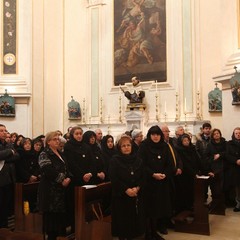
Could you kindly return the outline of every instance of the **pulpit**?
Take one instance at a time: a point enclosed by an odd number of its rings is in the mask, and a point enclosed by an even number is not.
[[[202,178],[196,178],[195,180],[194,197],[194,207],[193,212],[189,211],[185,211],[180,213],[174,218],[175,220],[175,231],[178,232],[190,233],[197,234],[206,235],[210,235],[209,218],[208,211],[208,207],[204,204],[205,202],[204,189],[206,179]]]

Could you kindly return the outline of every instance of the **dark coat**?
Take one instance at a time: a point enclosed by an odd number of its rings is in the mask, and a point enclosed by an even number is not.
[[[140,146],[138,153],[139,157],[143,159],[144,166],[146,174],[146,184],[144,196],[145,201],[145,205],[147,217],[154,218],[170,217],[172,214],[171,193],[171,189],[170,185],[174,170],[172,155],[168,146],[163,140],[163,136],[161,137],[162,141],[155,144],[148,139],[144,140]],[[166,178],[162,180],[157,180],[151,176],[155,173],[161,173],[166,175]]]
[[[182,171],[183,167],[182,161],[176,149],[176,145],[175,147],[173,138],[170,137],[169,140],[168,144],[170,144],[172,148],[174,155],[175,155],[176,163],[174,161],[175,169],[175,170],[180,169],[181,169]]]
[[[94,179],[96,179],[96,168],[94,168],[94,158],[88,145],[82,142],[78,142],[72,138],[65,144],[64,149],[64,154],[68,163],[69,169],[73,176],[73,181],[74,185],[78,185],[81,186],[87,184],[95,184]],[[84,182],[83,177],[86,173],[92,173],[93,176],[88,183]]]
[[[91,153],[93,157],[93,162],[94,172],[99,173],[104,172],[105,175],[104,163],[103,160],[102,153],[101,149],[96,142],[93,144],[90,143],[90,139],[93,135],[94,136],[96,140],[96,136],[95,132],[88,130],[90,131],[86,131],[83,135],[83,142],[88,145],[91,151]],[[103,180],[96,176],[98,175],[94,175],[92,179],[96,185],[97,184],[101,183],[105,180]]]
[[[240,160],[240,142],[236,140],[233,137],[233,139],[227,142],[226,157],[228,164],[229,164],[228,167],[226,174],[227,174],[227,181],[226,185],[231,186],[240,186],[240,166],[236,164],[236,162],[239,158]]]
[[[132,145],[132,152],[137,153],[139,149],[139,145],[137,145],[133,140]]]
[[[27,151],[22,148],[19,148],[18,152],[20,156],[19,162],[18,160],[16,163],[16,170],[17,182],[20,182],[24,183],[28,182],[30,178],[32,175],[38,177],[40,176],[40,168],[38,162],[38,157],[37,153],[33,150]]]
[[[0,161],[5,160],[4,165],[0,172],[0,187],[3,186],[11,184],[15,182],[15,170],[14,163],[19,159],[19,155],[18,154],[14,154],[12,150],[12,146],[5,143],[0,142]]]
[[[108,149],[107,142],[109,138],[112,138],[113,141],[113,137],[111,135],[107,135],[105,136],[104,136],[101,142],[102,158],[103,158],[104,166],[104,170],[106,175],[105,177],[105,181],[109,181],[110,180],[109,177],[109,170],[110,160],[112,159],[113,155],[117,154],[117,151],[114,146],[110,149],[109,147]]]
[[[215,139],[211,139],[210,143],[207,146],[206,153],[205,154],[206,161],[208,164],[208,172],[212,172],[216,174],[219,173],[223,173],[223,171],[226,159],[225,157],[226,153],[226,140],[223,138],[222,137],[219,143],[218,143],[213,140]],[[218,160],[214,160],[214,155],[216,154],[220,154],[220,156]]]
[[[112,201],[111,199],[112,207],[112,232],[113,236],[116,236],[128,238],[133,238],[139,236],[145,232],[144,224],[143,203],[143,198],[142,194],[144,181],[144,172],[142,162],[136,155],[124,155],[119,153],[118,155],[114,155],[110,163],[109,171],[110,179],[112,183]],[[138,187],[136,186],[140,187],[137,197],[130,197],[124,192],[129,188]]]
[[[194,198],[194,187],[196,175],[200,175],[201,163],[200,158],[196,150],[194,145],[190,143],[190,146],[183,146],[180,142],[179,140],[179,144],[176,148],[181,159],[183,164],[183,167],[182,174],[178,176],[177,177],[178,185],[177,183],[176,190],[177,194],[176,195],[176,212],[179,212],[183,210],[192,210],[193,206]],[[190,141],[190,137],[189,140]]]
[[[64,157],[59,151],[60,156],[61,154],[62,160],[55,154],[53,152],[50,148],[46,148],[41,153],[39,157],[39,163],[41,174],[41,179],[39,185],[38,194],[39,206],[39,210],[43,212],[62,213],[66,212],[66,201],[65,203],[66,195],[65,197],[66,192],[66,188],[62,186],[62,182],[65,178],[69,177],[69,173],[67,167]]]

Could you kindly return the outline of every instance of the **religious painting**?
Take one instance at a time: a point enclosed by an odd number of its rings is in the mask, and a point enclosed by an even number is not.
[[[68,109],[69,119],[72,120],[77,119],[81,119],[81,110],[79,102],[75,101],[73,98],[73,96],[71,96],[72,99],[71,100],[68,104]]]
[[[7,117],[15,117],[15,99],[12,97],[8,95],[7,90],[3,96],[0,96],[0,116]]]
[[[123,84],[127,82],[131,82],[131,77],[136,76],[143,81],[155,81],[162,82],[166,81],[166,69],[167,71],[166,61],[166,0],[115,0],[114,3],[114,84],[116,85]]]
[[[215,89],[209,92],[208,97],[209,112],[222,112],[222,91],[217,87],[217,83]]]

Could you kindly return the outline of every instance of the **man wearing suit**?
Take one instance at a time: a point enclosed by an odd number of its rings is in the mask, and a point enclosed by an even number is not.
[[[9,205],[12,203],[12,199],[10,199],[14,196],[12,195],[15,179],[12,162],[13,164],[16,159],[17,159],[17,155],[15,151],[11,146],[7,144],[5,140],[7,135],[7,131],[5,126],[2,124],[0,124],[0,228],[6,228],[8,225],[8,214],[11,206]]]

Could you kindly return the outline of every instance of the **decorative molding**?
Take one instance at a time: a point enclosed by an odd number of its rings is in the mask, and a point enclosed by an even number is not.
[[[234,71],[233,73],[225,74],[226,75],[221,75],[213,77],[213,79],[214,81],[222,84],[222,88],[223,92],[225,90],[231,89],[230,83],[229,83],[231,78],[234,76]]]
[[[106,5],[107,4],[103,1],[105,0],[88,0],[88,4],[87,8],[93,7]]]
[[[29,84],[27,83],[25,78],[20,78],[15,75],[12,77],[4,77],[0,78],[0,92],[4,92],[6,88],[7,90],[7,91],[12,93],[14,92],[18,94],[24,94],[29,95],[31,91]]]

